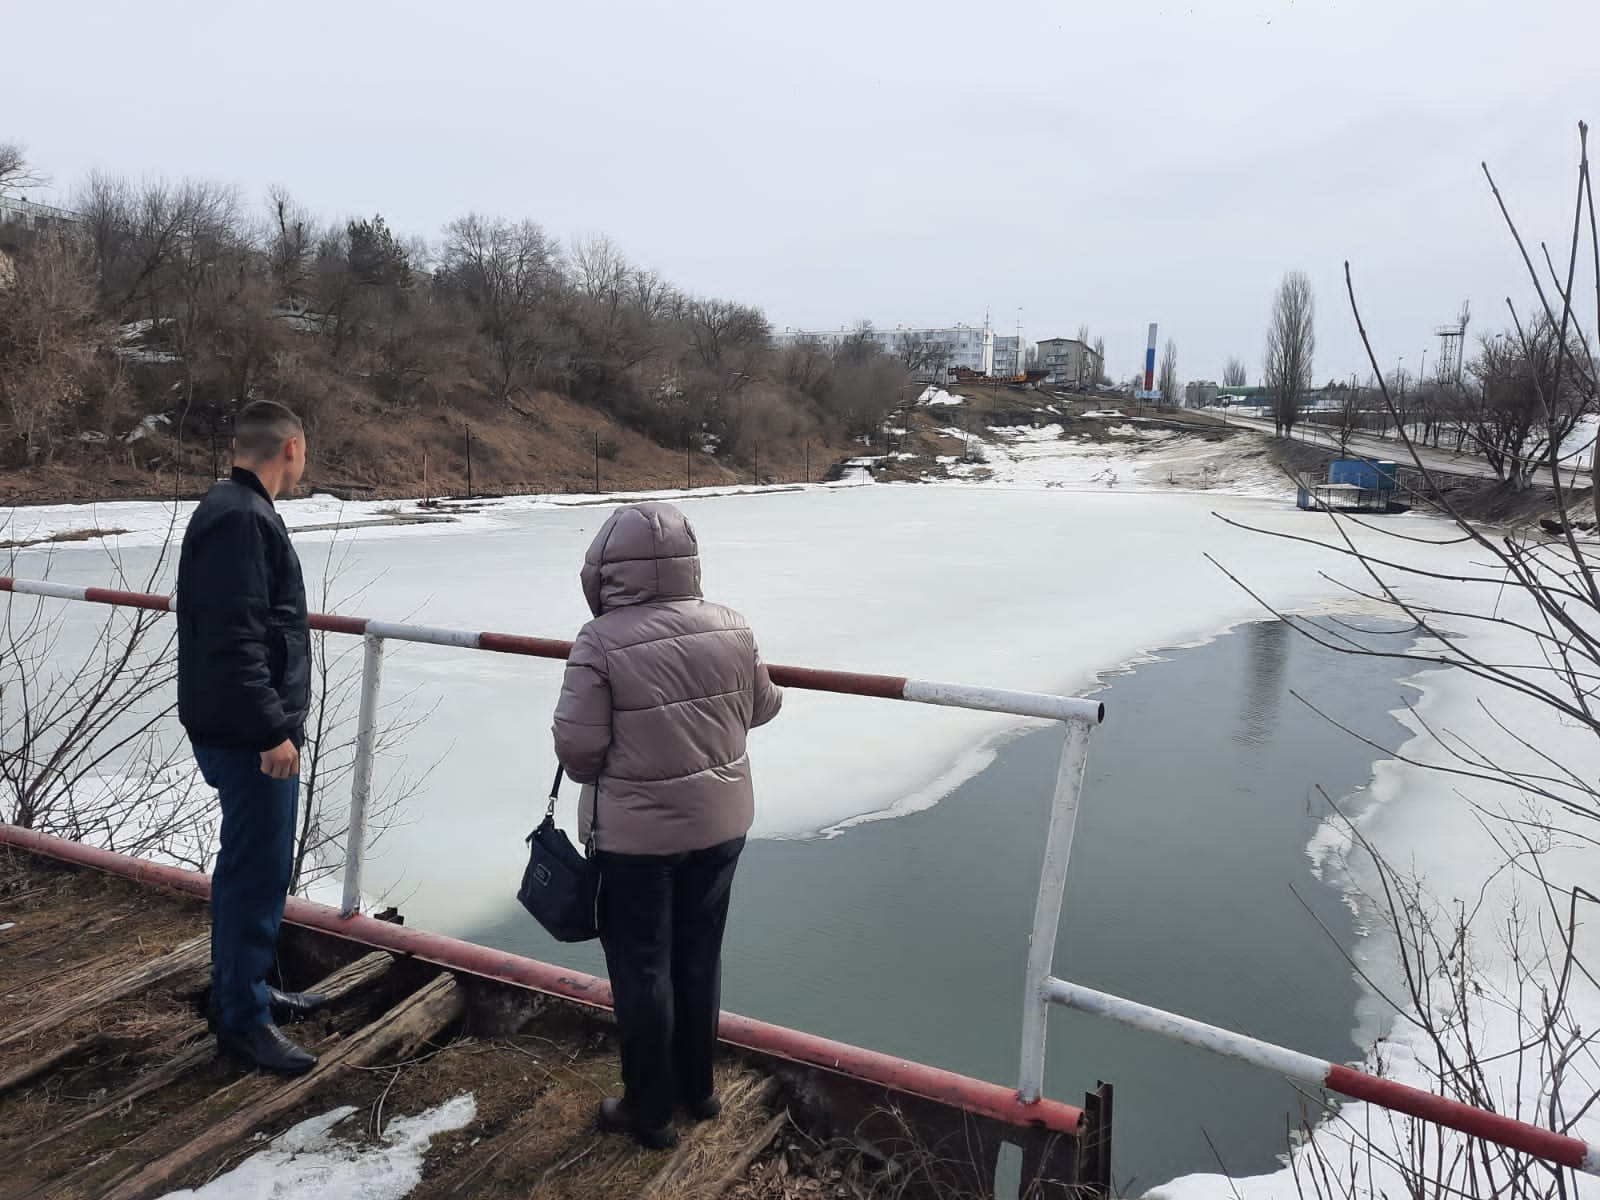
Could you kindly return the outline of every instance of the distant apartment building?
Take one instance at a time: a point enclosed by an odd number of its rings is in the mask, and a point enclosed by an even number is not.
[[[11,225],[34,230],[42,230],[47,228],[80,224],[83,219],[81,214],[68,210],[34,202],[16,196],[0,195],[0,227]]]
[[[1075,339],[1055,338],[1041,341],[1037,344],[1037,368],[1046,372],[1046,378],[1058,383],[1076,387],[1090,387],[1099,379],[1102,365],[1099,358],[1091,347]]]
[[[1026,344],[1020,336],[998,336],[994,338],[993,361],[990,374],[999,377],[1009,377],[1022,375],[1026,369]]]
[[[887,354],[898,354],[906,341],[934,343],[946,352],[945,371],[964,369],[983,375],[1021,373],[1020,362],[1025,353],[1020,337],[996,338],[988,322],[980,326],[961,324],[945,327],[872,327],[867,336]],[[858,334],[857,328],[824,330],[786,329],[774,332],[772,338],[774,344],[780,347],[811,341],[832,349]]]

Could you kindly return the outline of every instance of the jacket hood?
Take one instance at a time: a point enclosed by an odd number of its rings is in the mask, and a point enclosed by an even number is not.
[[[594,616],[619,608],[662,600],[701,598],[702,592],[697,540],[687,517],[675,506],[661,501],[620,507],[605,523],[589,548],[581,575],[584,594]]]

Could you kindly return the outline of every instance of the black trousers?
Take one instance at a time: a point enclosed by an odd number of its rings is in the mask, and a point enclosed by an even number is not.
[[[734,876],[744,837],[698,851],[671,855],[626,855],[601,851],[600,937],[606,956],[619,1031],[625,1102],[634,1121],[646,1128],[660,1128],[670,1123],[676,1099],[699,1100],[713,1093],[713,1065],[720,1010],[720,955]]]

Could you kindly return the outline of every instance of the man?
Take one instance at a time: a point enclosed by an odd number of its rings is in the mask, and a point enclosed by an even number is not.
[[[316,1064],[316,1059],[283,1035],[273,1018],[320,1008],[321,996],[277,992],[266,981],[275,964],[276,942],[291,874],[299,790],[300,750],[310,695],[310,649],[307,605],[300,563],[272,501],[295,488],[303,474],[306,454],[305,430],[293,412],[278,403],[253,401],[235,417],[234,462],[230,478],[215,483],[188,523],[180,555],[177,593],[179,714],[206,782],[219,792],[222,814],[220,849],[212,878],[212,989],[209,1015],[221,1052],[279,1074],[302,1074]]]

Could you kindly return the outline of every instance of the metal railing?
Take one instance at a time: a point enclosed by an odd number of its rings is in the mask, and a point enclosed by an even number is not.
[[[1104,720],[1105,706],[1096,700],[860,673],[769,664],[772,680],[785,687],[998,713],[1063,723],[1065,736],[1057,774],[1029,948],[1024,991],[1018,1097],[1024,1105],[1038,1104],[1042,1096],[1049,1008],[1057,1004],[1267,1069],[1283,1076],[1440,1125],[1573,1169],[1600,1176],[1600,1149],[1581,1140],[1305,1054],[1057,978],[1051,971],[1092,729]],[[492,632],[472,632],[329,614],[311,614],[312,629],[364,638],[364,657],[341,916],[358,916],[385,641],[394,640],[558,660],[568,658],[572,642]],[[169,612],[177,607],[171,597],[0,576],[0,592]]]

